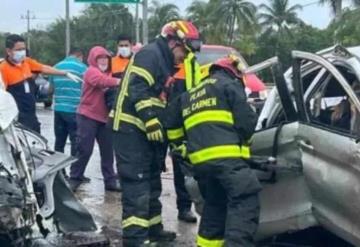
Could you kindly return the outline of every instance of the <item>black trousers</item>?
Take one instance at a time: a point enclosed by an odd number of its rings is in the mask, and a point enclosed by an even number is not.
[[[112,131],[107,128],[106,124],[87,117],[81,114],[77,114],[77,154],[76,156],[77,160],[71,165],[70,170],[70,177],[76,179],[81,179],[84,175],[87,166],[93,152],[94,145],[96,140],[99,148],[101,160],[101,170],[104,180],[105,185],[111,185],[116,182],[116,176],[114,166],[114,152],[112,148]]]
[[[258,193],[261,187],[254,173],[249,169],[244,161],[240,159],[235,159],[231,160],[226,160],[212,164],[205,164],[194,167],[195,177],[198,180],[201,193],[204,198],[205,202],[200,224],[197,241],[197,245],[201,247],[214,246],[222,246],[222,242],[226,247],[250,247],[254,246],[254,236],[257,230],[260,206],[259,208]]]
[[[36,115],[36,112],[26,112],[28,113],[22,112],[20,110],[18,117],[18,122],[25,126],[27,128],[31,130],[40,134],[41,129],[40,127],[41,125]]]
[[[55,143],[55,148],[54,146],[55,151],[56,151],[64,153],[64,148],[68,137],[70,138],[71,146],[71,155],[74,156],[76,155],[77,146],[77,139],[76,134],[77,128],[76,117],[76,113],[59,112],[55,111],[54,114],[54,121]]]
[[[173,167],[174,179],[174,183],[177,199],[176,198],[177,208],[179,212],[182,212],[189,211],[191,208],[192,202],[190,196],[187,191],[185,185],[184,175],[181,169],[182,162],[185,162],[180,158],[176,156],[172,156]]]
[[[158,146],[148,141],[145,134],[140,131],[125,132],[114,132],[113,137],[113,143],[118,162],[118,168],[122,189],[122,202],[123,212],[122,217],[123,239],[123,246],[129,247],[138,246],[148,241],[152,234],[159,232],[163,227],[161,219],[161,215],[162,205],[159,199],[162,190],[160,174],[165,161],[166,150],[166,146]]]

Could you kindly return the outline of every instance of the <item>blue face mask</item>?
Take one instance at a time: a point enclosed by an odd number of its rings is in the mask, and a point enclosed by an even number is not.
[[[18,51],[14,51],[14,53],[12,59],[15,63],[20,63],[25,59],[26,55],[26,50],[20,50]]]

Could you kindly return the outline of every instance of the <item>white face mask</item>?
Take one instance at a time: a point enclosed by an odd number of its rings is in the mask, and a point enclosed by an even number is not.
[[[20,63],[25,59],[26,55],[26,50],[22,50],[18,51],[14,51],[14,53],[12,57],[12,60],[16,63]]]
[[[118,50],[118,55],[119,55],[125,58],[130,57],[131,53],[131,51],[130,47],[119,47]]]
[[[98,64],[99,69],[104,72],[108,69],[108,65],[102,65]]]

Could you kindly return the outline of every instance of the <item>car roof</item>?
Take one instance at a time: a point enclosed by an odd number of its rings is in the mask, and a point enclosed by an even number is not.
[[[205,44],[200,48],[205,49],[221,50],[227,50],[231,51],[236,50],[232,47],[220,45],[213,45]]]
[[[349,52],[350,52],[355,56],[360,57],[360,46],[353,46],[355,47],[350,47],[348,48]]]

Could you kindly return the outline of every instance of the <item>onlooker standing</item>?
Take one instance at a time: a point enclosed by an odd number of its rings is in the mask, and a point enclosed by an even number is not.
[[[126,68],[132,56],[132,40],[129,36],[123,35],[119,35],[118,39],[117,40],[117,55],[112,58],[112,74],[113,76],[118,78],[122,78]]]
[[[84,81],[80,103],[77,112],[77,135],[78,139],[77,156],[78,160],[71,165],[70,177],[69,182],[74,192],[83,181],[84,173],[88,162],[92,154],[95,140],[95,138],[99,146],[101,159],[101,168],[105,184],[105,189],[111,191],[120,191],[120,186],[116,178],[113,165],[114,153],[112,148],[112,137],[111,130],[106,127],[107,118],[109,113],[105,103],[104,91],[109,87],[119,85],[120,79],[111,77],[111,67],[110,69],[111,56],[103,47],[95,46],[90,51],[88,59],[89,67],[84,75]]]
[[[35,84],[31,79],[34,73],[41,73],[55,75],[65,76],[74,81],[81,81],[81,79],[69,72],[55,69],[47,65],[42,64],[26,56],[26,47],[25,40],[20,36],[16,34],[13,34],[6,37],[5,43],[6,51],[6,56],[5,61],[0,64],[0,74],[1,74],[7,91],[12,94],[16,102],[19,112],[18,121],[28,128],[39,133],[40,133],[40,124],[37,118],[36,112]]]
[[[117,50],[116,54],[111,60],[111,70],[112,76],[118,78],[122,79],[125,71],[133,54],[132,51],[132,41],[130,37],[125,35],[119,35],[117,41]],[[114,87],[111,87],[106,90],[105,95],[106,104],[109,110],[111,110],[113,106],[118,88],[118,86]]]
[[[63,77],[55,76],[50,80],[54,90],[55,105],[54,108],[54,119],[55,143],[55,151],[64,152],[64,149],[66,142],[68,135],[71,143],[71,155],[76,156],[76,111],[80,102],[81,90],[82,84]],[[69,56],[55,65],[54,67],[58,69],[70,72],[82,78],[87,68],[87,67],[83,62],[83,52],[77,48],[72,48]]]

